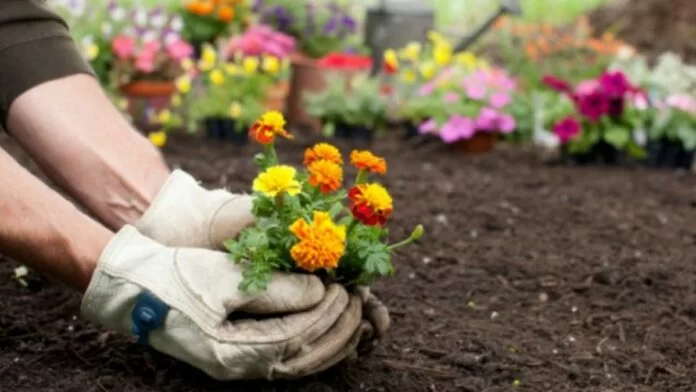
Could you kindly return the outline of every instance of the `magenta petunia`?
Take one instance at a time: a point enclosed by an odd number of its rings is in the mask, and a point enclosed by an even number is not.
[[[555,134],[563,144],[567,143],[575,137],[580,133],[581,128],[580,124],[574,117],[570,116],[565,118],[556,124],[553,128]]]
[[[569,93],[571,90],[571,85],[566,81],[551,75],[547,75],[542,78],[542,83],[548,87],[558,92],[562,92]]]

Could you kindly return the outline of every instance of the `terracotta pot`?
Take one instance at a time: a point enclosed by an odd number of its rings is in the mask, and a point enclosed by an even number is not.
[[[282,112],[286,112],[287,103],[291,85],[290,80],[284,80],[276,83],[270,86],[266,94],[266,98],[265,105],[266,110],[276,110]]]
[[[123,85],[120,89],[123,94],[127,96],[148,98],[153,97],[171,97],[177,89],[174,81],[163,81],[139,80]]]
[[[171,103],[171,98],[176,90],[176,84],[172,81],[139,80],[121,86],[120,90],[124,97],[128,102],[128,112],[132,117],[136,127],[143,131],[147,131],[154,130],[155,126],[148,121],[147,114],[147,109],[158,111],[168,108]]]
[[[492,132],[477,132],[471,139],[459,141],[453,145],[456,149],[465,153],[485,153],[493,150],[497,140],[497,134]]]

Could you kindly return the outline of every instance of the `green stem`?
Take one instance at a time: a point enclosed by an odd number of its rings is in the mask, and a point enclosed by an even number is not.
[[[411,243],[415,241],[410,237],[404,240],[394,244],[388,246],[387,249],[391,251],[398,248],[402,247]]]
[[[284,204],[284,193],[280,193],[276,195],[275,199],[275,203],[278,209],[278,211],[282,211]]]
[[[278,165],[278,159],[276,151],[274,145],[274,143],[270,143],[266,145],[265,146],[265,153],[267,157],[270,166]]]
[[[355,184],[356,185],[362,184],[366,182],[367,181],[368,173],[366,170],[362,169],[360,169],[356,177]]]
[[[353,229],[353,228],[357,226],[358,222],[358,220],[357,219],[353,219],[348,226],[346,231],[347,235],[349,235]]]

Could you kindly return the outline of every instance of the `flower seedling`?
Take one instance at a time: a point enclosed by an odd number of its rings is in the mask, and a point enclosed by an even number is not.
[[[369,178],[374,175],[384,175],[388,169],[386,161],[368,151],[352,151],[350,161],[358,170],[357,177],[348,189],[344,188],[343,168],[344,158],[338,148],[326,143],[318,143],[305,151],[302,171],[278,161],[274,142],[280,137],[290,139],[294,137],[284,129],[285,121],[281,113],[272,111],[264,114],[254,123],[250,131],[257,142],[264,146],[264,151],[254,158],[260,172],[253,182],[253,213],[257,224],[243,230],[238,237],[225,242],[230,258],[246,268],[239,289],[248,292],[264,290],[271,279],[274,271],[313,273],[349,287],[356,285],[370,285],[377,277],[393,275],[392,255],[395,250],[419,239],[423,234],[423,227],[418,225],[407,239],[396,243],[387,243],[388,232],[386,225],[393,212],[393,200],[387,189]]]

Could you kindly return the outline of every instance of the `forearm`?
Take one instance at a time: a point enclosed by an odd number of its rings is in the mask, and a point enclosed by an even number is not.
[[[11,257],[47,275],[55,278],[81,291],[85,290],[101,253],[112,236],[111,232],[84,214],[63,198],[25,170],[4,151],[0,149],[0,183],[6,184],[0,188],[0,253]]]
[[[84,75],[75,75],[44,83],[31,89],[18,97],[10,107],[7,125],[8,130],[34,159],[54,182],[82,204],[110,228],[116,230],[125,224],[135,222],[144,212],[170,173],[159,151],[142,135],[136,132],[110,101],[94,78]]]

